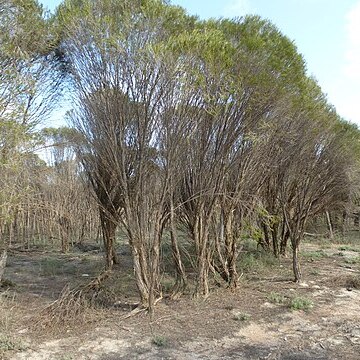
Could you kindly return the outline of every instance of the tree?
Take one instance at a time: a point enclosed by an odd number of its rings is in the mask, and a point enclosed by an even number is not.
[[[83,2],[81,29],[73,18],[68,24],[69,36],[64,40],[72,70],[77,106],[71,120],[83,139],[77,149],[100,206],[105,244],[108,243],[108,268],[114,260],[113,246],[116,227],[121,223],[127,233],[132,250],[136,280],[142,304],[150,309],[161,295],[160,276],[160,244],[168,210],[169,190],[174,166],[172,162],[177,153],[174,127],[179,125],[171,122],[179,110],[178,105],[191,100],[187,92],[182,93],[182,65],[167,50],[163,45],[170,21],[176,15],[185,18],[183,11],[160,2],[144,2],[141,7],[137,4],[110,2]]]
[[[13,0],[1,0],[0,5],[0,65],[2,70],[0,76],[0,165],[1,179],[0,202],[0,231],[10,222],[14,214],[14,210],[24,194],[17,186],[20,166],[36,142],[35,127],[50,109],[58,80],[52,59],[52,41],[48,31],[49,29],[42,7],[35,1],[31,0],[21,1]],[[1,235],[0,246],[6,253],[7,241]]]
[[[351,189],[351,182],[349,176],[352,161],[348,155],[346,145],[342,142],[340,134],[335,130],[339,122],[336,114],[329,105],[314,81],[308,78],[306,85],[307,90],[299,103],[297,99],[277,104],[283,115],[272,119],[273,124],[269,131],[269,149],[273,148],[272,155],[272,173],[269,174],[266,198],[270,211],[275,211],[275,215],[282,214],[285,230],[281,236],[289,236],[292,248],[294,278],[298,282],[302,279],[298,257],[299,246],[304,234],[308,218],[324,212],[330,208],[340,206],[348,200]]]

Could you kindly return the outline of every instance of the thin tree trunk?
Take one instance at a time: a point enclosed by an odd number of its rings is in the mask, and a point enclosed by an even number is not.
[[[269,237],[268,226],[263,222],[262,221],[262,226],[264,235],[265,247],[266,247],[265,250],[268,250],[270,247],[270,241]]]
[[[176,282],[173,290],[172,297],[175,298],[179,296],[185,290],[187,283],[185,270],[181,259],[181,255],[178,244],[178,240],[176,232],[175,222],[174,215],[174,207],[173,202],[171,199],[170,210],[170,233],[172,249],[172,254],[174,262],[176,275]]]
[[[197,237],[197,242],[199,245],[198,259],[197,278],[197,282],[195,292],[195,296],[199,296],[202,295],[206,297],[209,295],[209,288],[208,281],[210,264],[209,261],[209,253],[210,251],[208,241],[208,232],[207,227],[204,223],[204,218],[200,217],[198,222]]]
[[[5,270],[7,258],[7,250],[5,249],[0,252],[0,282],[2,281],[3,275]]]
[[[146,260],[141,251],[135,243],[132,247],[132,251],[134,264],[134,270],[136,282],[140,297],[140,301],[143,306],[147,308],[149,301],[149,283],[146,272],[145,267],[146,269]]]
[[[283,234],[280,243],[280,254],[281,256],[285,256],[286,254],[287,243],[290,235],[288,229],[286,229],[286,225],[284,224]]]
[[[298,247],[297,240],[294,240],[293,243],[293,266],[294,280],[297,284],[298,283],[301,281],[301,277],[302,277],[300,265],[298,257]]]
[[[326,215],[327,223],[330,237],[331,241],[334,237],[333,227],[332,224],[329,212],[327,211],[326,210]]]
[[[63,253],[67,253],[69,250],[69,231],[70,227],[69,220],[68,218],[64,216],[60,216],[59,221],[60,228],[61,244],[61,249]]]
[[[345,210],[342,212],[341,229],[342,234],[344,237],[345,232],[347,229],[347,212]]]
[[[225,228],[226,228],[225,240],[226,256],[226,262],[228,278],[228,286],[233,289],[237,287],[237,283],[238,277],[236,262],[237,258],[237,246],[233,231],[233,212],[230,213],[227,219]]]
[[[114,264],[117,264],[118,262],[115,249],[115,239],[117,224],[112,220],[105,214],[101,211],[100,215],[103,234],[103,238],[105,251],[106,267],[107,270],[111,270]]]
[[[279,225],[278,223],[274,223],[271,229],[272,241],[273,249],[273,253],[275,257],[278,257],[279,253],[278,235],[278,229]]]
[[[236,242],[233,238],[233,241],[231,251],[231,255],[229,258],[229,280],[228,285],[229,283],[229,288],[233,289],[237,288],[238,284],[238,276],[236,260],[237,260],[237,249]]]
[[[149,266],[150,270],[150,278],[149,299],[148,310],[151,317],[153,314],[154,307],[157,297],[162,297],[161,291],[160,276],[160,254],[161,232],[161,225],[157,222],[154,233],[154,242],[151,249],[150,253],[151,253]]]

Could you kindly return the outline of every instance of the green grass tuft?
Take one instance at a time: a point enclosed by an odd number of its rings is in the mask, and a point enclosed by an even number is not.
[[[305,252],[301,253],[302,257],[313,260],[317,260],[323,258],[328,257],[328,254],[322,250],[316,250],[318,251]]]
[[[25,348],[24,344],[20,341],[18,341],[6,335],[0,335],[0,355],[1,353],[2,352],[15,350],[16,351],[21,351],[25,349]]]
[[[286,297],[281,294],[275,292],[271,292],[267,297],[268,301],[274,304],[284,304],[286,301]]]
[[[254,271],[259,271],[279,265],[279,260],[271,253],[267,253],[263,251],[256,251],[254,252],[245,252],[240,255],[238,261],[240,271],[247,273]]]
[[[342,246],[338,247],[338,250],[341,251],[345,251],[360,252],[360,249],[356,247],[347,245]]]
[[[163,347],[167,344],[167,340],[164,336],[158,335],[159,336],[155,336],[152,340],[152,343],[157,346],[159,347]]]
[[[356,256],[358,257],[344,259],[345,263],[348,264],[356,264],[360,263],[360,256]]]
[[[290,308],[293,310],[302,310],[306,311],[311,309],[314,305],[312,301],[306,298],[298,297],[296,297],[292,299],[290,303]]]

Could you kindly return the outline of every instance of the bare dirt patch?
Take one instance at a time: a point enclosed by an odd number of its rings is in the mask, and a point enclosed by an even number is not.
[[[214,287],[208,299],[192,299],[189,294],[177,301],[163,300],[158,306],[152,319],[145,313],[125,319],[136,299],[130,264],[125,261],[107,283],[100,303],[104,305],[87,314],[81,323],[70,323],[57,328],[33,328],[44,306],[57,298],[65,284],[77,285],[98,274],[102,267],[102,254],[92,253],[63,255],[53,252],[11,253],[5,276],[14,283],[15,287],[0,292],[1,316],[0,359],[101,359],[275,359],[360,359],[360,291],[357,286],[357,280],[360,275],[360,262],[345,259],[357,259],[359,252],[348,250],[339,250],[340,244],[324,250],[311,244],[303,247],[302,263],[305,283],[295,285],[292,281],[290,259],[283,259],[269,268],[250,269],[242,278],[241,286],[234,292]],[[346,251],[345,256],[338,254]]]

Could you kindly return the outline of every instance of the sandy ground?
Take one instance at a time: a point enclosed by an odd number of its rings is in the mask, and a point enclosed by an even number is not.
[[[144,312],[124,320],[128,311],[122,307],[103,309],[89,316],[81,323],[76,323],[56,329],[34,329],[33,325],[44,305],[56,298],[64,285],[71,279],[81,281],[97,269],[101,259],[100,255],[85,255],[93,260],[84,262],[84,256],[62,257],[58,254],[33,253],[29,254],[13,253],[5,276],[17,284],[17,288],[0,292],[0,327],[3,333],[0,337],[0,359],[45,359],[97,359],[102,360],[129,359],[280,359],[284,360],[329,359],[360,359],[360,291],[355,280],[360,278],[359,248],[334,245],[323,250],[316,245],[306,244],[302,259],[304,282],[296,285],[291,281],[290,260],[286,259],[268,269],[256,269],[243,276],[239,289],[233,292],[215,287],[208,299],[192,299],[186,295],[178,301],[165,300],[159,304],[152,319]],[[55,256],[66,264],[62,272],[44,271],[44,258]],[[288,304],[299,298],[310,300],[313,306],[307,310],[292,310]],[[37,264],[43,264],[42,269]]]

